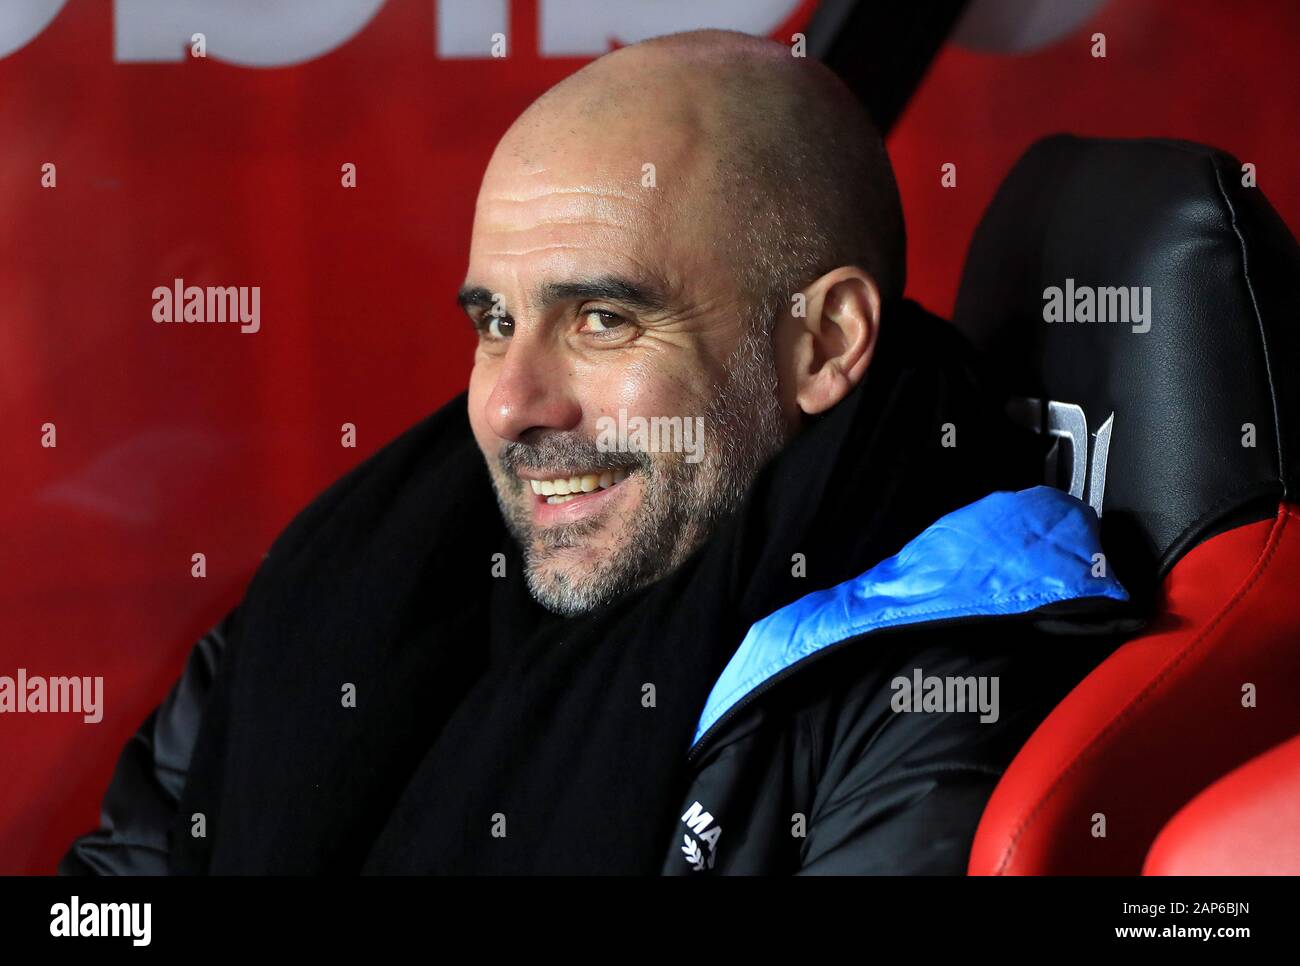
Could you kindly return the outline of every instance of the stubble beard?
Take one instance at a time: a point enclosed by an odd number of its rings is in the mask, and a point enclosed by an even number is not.
[[[702,544],[722,520],[739,508],[751,483],[768,460],[785,445],[786,430],[777,395],[777,377],[765,328],[751,324],[727,364],[728,377],[703,412],[704,456],[698,463],[687,463],[684,453],[612,453],[599,451],[594,441],[574,435],[554,435],[535,444],[509,443],[490,472],[494,489],[506,525],[523,550],[525,578],[531,594],[543,606],[559,615],[574,616],[595,610],[674,571]],[[630,471],[629,478],[639,481],[643,496],[630,511],[612,511],[578,523],[537,529],[532,524],[531,492],[516,473],[520,466],[620,466]],[[581,552],[590,536],[609,528],[622,536],[606,553],[561,567],[556,558]]]

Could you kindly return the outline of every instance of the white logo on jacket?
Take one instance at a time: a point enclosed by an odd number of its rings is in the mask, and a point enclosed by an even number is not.
[[[684,834],[681,850],[686,861],[692,865],[693,872],[713,868],[716,857],[716,847],[722,831],[721,825],[714,824],[714,817],[696,800],[680,819],[699,838],[698,842],[689,834]],[[701,841],[708,847],[707,855],[700,846]]]

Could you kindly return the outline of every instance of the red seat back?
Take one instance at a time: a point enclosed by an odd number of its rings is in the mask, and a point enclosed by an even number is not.
[[[1159,835],[1146,860],[1144,875],[1243,875],[1247,874],[1300,875],[1300,734],[1222,777],[1178,812]]]
[[[1166,140],[1106,140],[1056,136],[1033,145],[1005,180],[973,236],[953,319],[996,363],[1009,395],[1033,402],[1013,410],[1057,442],[1049,461],[1062,484],[1098,509],[1107,564],[1128,588],[1148,626],[1098,667],[1051,713],[1011,765],[987,805],[969,863],[971,873],[1139,873],[1153,838],[1179,807],[1221,775],[1300,731],[1300,372],[1300,247],[1235,157],[1202,145]]]
[[[1154,836],[1187,800],[1224,773],[1300,730],[1300,507],[1284,503],[1275,519],[1231,529],[1196,546],[1173,568],[1165,582],[1162,614],[1146,632],[1121,647],[1067,696],[1038,729],[1009,768],[987,806],[976,836],[969,865],[971,874],[1138,874]]]

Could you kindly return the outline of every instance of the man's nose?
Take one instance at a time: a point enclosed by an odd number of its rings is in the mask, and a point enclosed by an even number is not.
[[[542,429],[568,431],[578,426],[581,420],[581,408],[569,390],[569,368],[563,359],[537,342],[519,340],[512,343],[508,349],[486,404],[488,425],[502,439],[521,442],[531,430]]]

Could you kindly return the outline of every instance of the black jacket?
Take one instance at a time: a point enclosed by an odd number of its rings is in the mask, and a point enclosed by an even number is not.
[[[476,723],[467,694],[495,665],[473,656],[498,590],[475,603],[475,582],[433,560],[439,545],[470,546],[472,558],[494,545],[484,510],[457,505],[428,529],[397,516],[402,505],[428,506],[426,485],[475,465],[461,398],[392,443],[315,501],[276,542],[240,605],[196,645],[183,677],[125,748],[103,804],[100,828],[76,841],[59,868],[66,873],[284,871],[650,871],[646,851],[612,857],[634,836],[663,857],[654,866],[666,874],[832,872],[962,872],[979,814],[1001,771],[1046,711],[1115,644],[1105,631],[1125,593],[1096,563],[1096,521],[1088,507],[1046,487],[979,497],[1028,483],[1042,453],[1001,420],[1001,401],[982,385],[968,347],[945,326],[912,307],[889,316],[868,383],[790,446],[757,481],[745,508],[679,571],[592,621],[556,625],[577,654],[562,674],[603,674],[601,633],[580,639],[591,623],[629,654],[668,655],[669,669],[685,678],[669,690],[697,723],[694,735],[666,730],[650,749],[673,766],[667,785],[633,787],[641,774],[668,775],[661,761],[623,762],[621,804],[605,779],[611,766],[582,760],[583,723],[542,710],[511,725],[519,736],[552,729],[574,750],[564,775],[540,774],[532,786],[549,788],[547,828],[525,829],[516,837],[558,835],[567,846],[552,862],[477,864],[487,846],[467,837],[454,854],[421,820],[449,796],[440,788],[438,743],[473,744]],[[383,716],[335,718],[279,701],[343,674],[383,697]],[[952,709],[958,696],[995,695],[988,713]],[[480,466],[451,492],[487,493]],[[437,715],[407,692],[441,688]],[[583,804],[609,790],[613,822]],[[517,607],[525,635],[551,620]],[[918,711],[902,710],[902,696],[919,684]],[[199,839],[191,834],[192,817],[200,812],[211,829]],[[947,685],[948,705],[923,706]],[[529,767],[525,738],[514,766]]]
[[[689,755],[693,774],[663,873],[923,874],[964,872],[978,819],[1001,774],[1037,724],[1078,680],[1113,648],[1125,623],[1123,587],[1092,564],[1098,551],[1095,516],[1087,506],[1051,488],[1039,487],[1015,493],[998,493],[945,517],[906,547],[898,556],[828,592],[808,596],[755,625],[713,691]],[[934,682],[942,682],[946,699],[936,711],[925,703]]]

